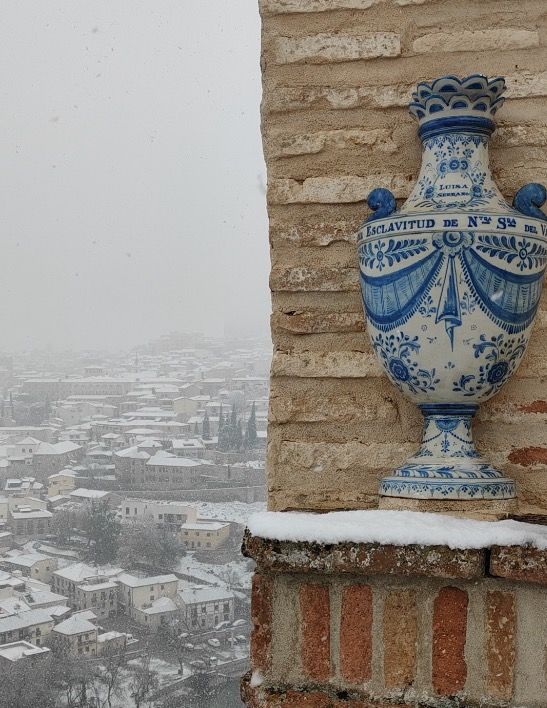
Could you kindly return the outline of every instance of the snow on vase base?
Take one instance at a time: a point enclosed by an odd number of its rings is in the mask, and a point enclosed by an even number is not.
[[[417,454],[381,482],[380,495],[416,499],[474,500],[506,500],[515,498],[515,485],[478,454],[472,441],[471,422],[479,404],[495,395],[516,370],[524,354],[540,298],[547,259],[547,218],[540,208],[547,199],[545,187],[529,183],[516,194],[512,207],[505,201],[489,173],[488,141],[495,128],[493,116],[503,103],[504,79],[474,75],[461,79],[449,76],[418,85],[409,109],[418,120],[423,149],[421,171],[410,197],[398,212],[393,194],[385,189],[374,189],[367,201],[373,212],[359,231],[358,246],[362,296],[372,345],[390,380],[421,409],[425,420],[422,444]]]

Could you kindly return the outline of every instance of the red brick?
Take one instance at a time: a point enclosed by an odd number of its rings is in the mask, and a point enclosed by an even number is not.
[[[487,689],[490,697],[508,700],[512,698],[513,692],[515,652],[516,619],[515,598],[513,592],[489,591],[486,596],[486,631],[487,653]]]
[[[302,585],[300,589],[301,635],[301,653],[302,667],[305,677],[320,681],[327,680],[330,674],[330,613],[329,590],[326,586],[311,583]]]
[[[253,625],[250,642],[251,660],[253,669],[267,670],[270,666],[271,658],[272,612],[272,603],[273,583],[271,577],[260,573],[254,573],[252,581],[251,620]]]
[[[416,599],[416,592],[409,590],[396,590],[389,593],[386,597],[383,610],[384,673],[385,686],[389,689],[398,688],[402,689],[412,685],[415,678],[416,670],[418,631],[418,623]]]
[[[510,546],[506,547],[494,546],[491,551],[490,560],[490,574],[497,577],[503,577],[513,580],[536,583],[547,586],[547,550],[539,550],[531,547],[521,546]]]
[[[527,404],[522,404],[517,407],[519,411],[529,413],[547,413],[547,401],[537,400]]]
[[[340,669],[342,677],[348,682],[360,684],[371,679],[372,669],[372,620],[373,616],[372,597],[372,591],[369,585],[357,584],[344,587],[342,595],[342,600],[340,630]]]
[[[466,639],[468,599],[467,593],[459,588],[451,587],[444,587],[439,592],[434,602],[433,617],[433,644],[432,667],[432,679],[434,690],[439,694],[445,696],[452,696],[464,688],[467,675],[467,668],[464,654]]]
[[[513,450],[508,456],[508,460],[513,463],[523,466],[529,466],[537,464],[547,464],[547,448],[543,447],[528,447],[524,448],[518,448]]]

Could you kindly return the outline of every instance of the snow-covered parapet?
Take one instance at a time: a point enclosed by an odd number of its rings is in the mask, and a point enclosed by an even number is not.
[[[481,549],[493,546],[531,546],[540,550],[547,550],[547,527],[510,520],[500,521],[482,521],[421,512],[377,510],[330,512],[325,514],[293,512],[259,512],[250,517],[247,527],[253,536],[278,541],[313,542],[327,545],[345,543],[370,543],[401,546],[415,545],[428,546],[446,546],[451,549]]]

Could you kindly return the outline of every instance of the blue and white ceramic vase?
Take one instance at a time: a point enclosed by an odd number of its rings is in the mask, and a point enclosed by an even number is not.
[[[510,207],[489,174],[488,141],[495,128],[493,117],[503,103],[504,79],[473,75],[460,80],[452,75],[418,85],[409,110],[418,119],[423,151],[421,171],[410,197],[398,211],[392,192],[376,188],[367,199],[373,213],[360,229],[358,243],[362,294],[372,345],[387,375],[396,386],[421,409],[425,419],[422,445],[416,454],[381,483],[381,495],[417,499],[500,500],[515,498],[515,484],[479,455],[472,440],[471,423],[479,404],[495,395],[516,370],[524,354],[540,298],[547,259],[547,218],[540,208],[547,196],[544,186],[530,183],[518,191]]]

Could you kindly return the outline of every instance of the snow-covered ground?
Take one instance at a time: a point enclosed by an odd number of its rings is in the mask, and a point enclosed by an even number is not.
[[[205,563],[196,559],[194,553],[190,552],[179,560],[175,570],[186,575],[190,575],[198,580],[218,587],[227,588],[250,588],[252,571],[250,568],[252,565],[249,561],[243,558],[238,558],[224,564],[219,564]]]
[[[232,502],[193,502],[192,505],[198,508],[198,516],[201,518],[215,519],[229,521],[233,521],[242,524],[246,524],[250,516],[258,512],[266,510],[266,502],[256,502],[247,504],[243,502],[234,501]]]
[[[510,520],[500,521],[480,521],[422,512],[380,510],[333,512],[322,514],[291,512],[261,512],[253,515],[247,523],[252,535],[270,539],[292,541],[313,541],[328,544],[347,542],[405,545],[445,545],[453,549],[477,549],[497,545],[531,545],[539,549],[547,549],[547,526],[534,525]]]

